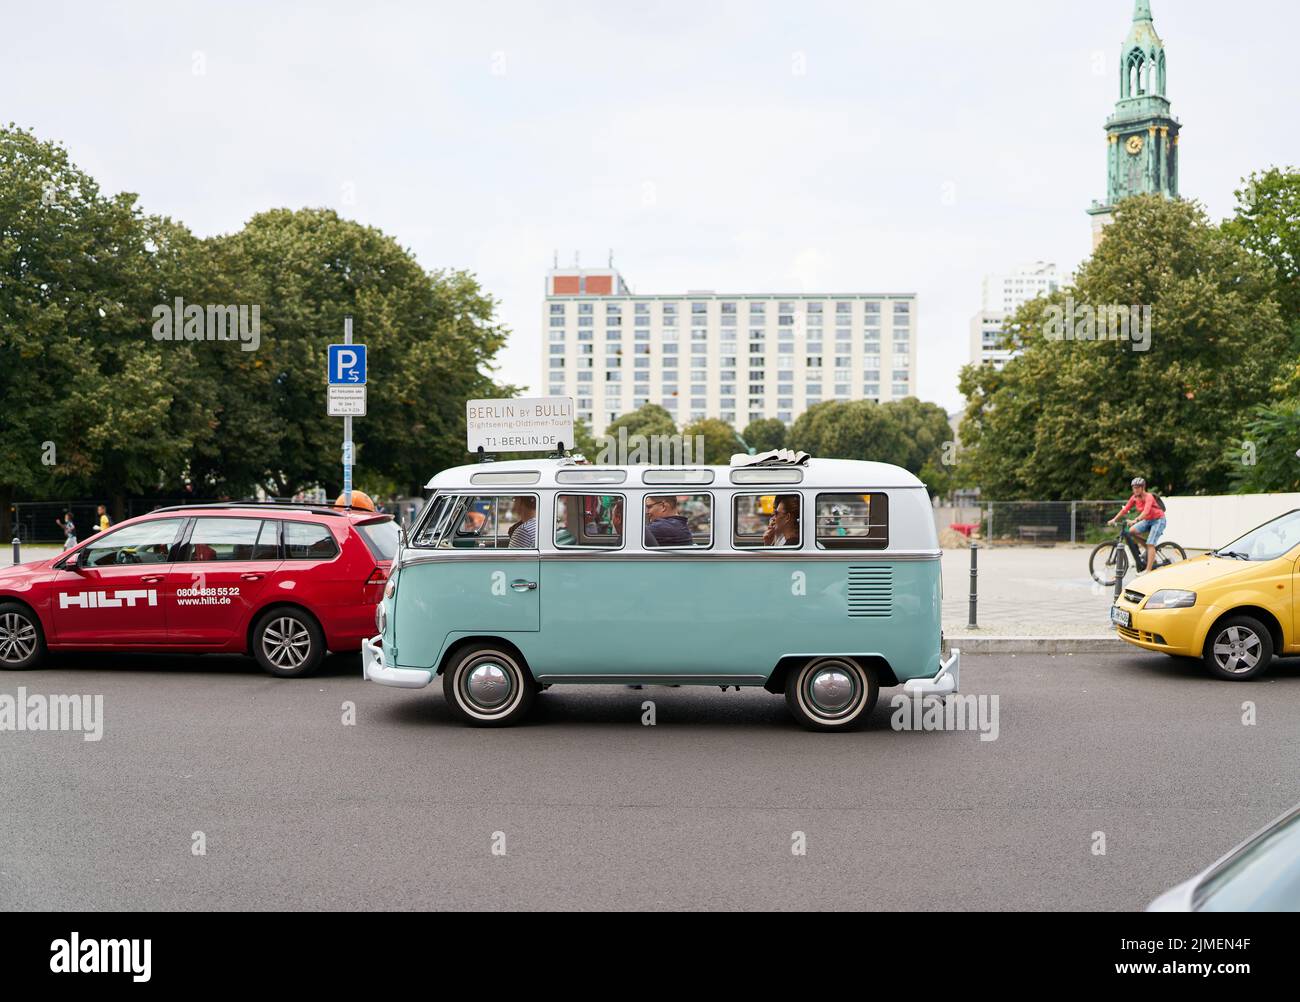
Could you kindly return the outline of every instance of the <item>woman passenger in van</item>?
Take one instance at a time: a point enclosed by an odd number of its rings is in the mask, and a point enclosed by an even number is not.
[[[686,517],[678,513],[678,498],[672,494],[659,496],[646,496],[645,501],[645,516],[646,520],[644,544],[647,548],[662,547],[692,546],[694,542]]]
[[[774,513],[763,536],[763,546],[798,546],[800,541],[799,519],[800,515],[800,499],[798,495],[783,495],[777,497]]]

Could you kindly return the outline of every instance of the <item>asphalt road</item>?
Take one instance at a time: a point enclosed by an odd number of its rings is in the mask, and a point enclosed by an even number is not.
[[[360,681],[355,658],[335,657],[316,680],[274,680],[238,658],[65,656],[43,671],[0,675],[0,693],[103,694],[105,734],[95,743],[73,733],[0,732],[0,907],[7,909],[570,908],[1137,909],[1300,800],[1300,661],[1283,662],[1256,684],[1207,679],[1196,663],[1137,654],[963,658],[963,692],[998,697],[998,736],[893,730],[887,689],[867,729],[853,734],[810,734],[794,727],[779,696],[712,689],[555,688],[542,695],[530,724],[506,730],[469,729],[450,722],[439,688],[409,693]],[[640,723],[645,699],[655,702],[657,725]],[[806,833],[806,856],[790,852],[795,831]],[[355,701],[356,724],[343,724],[344,701]],[[1256,724],[1241,722],[1246,700],[1255,703]],[[206,855],[191,851],[195,832],[204,833]],[[1093,854],[1097,831],[1105,834],[1105,855]],[[503,833],[505,855],[492,854],[496,832]]]

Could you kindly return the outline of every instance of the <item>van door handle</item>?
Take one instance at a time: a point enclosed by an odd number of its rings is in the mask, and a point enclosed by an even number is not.
[[[535,590],[537,587],[537,583],[533,581],[529,581],[517,579],[511,582],[511,587],[515,590],[521,592]]]
[[[158,583],[164,580],[163,575],[152,575],[150,576],[145,576],[141,578],[142,583],[147,583],[151,584]]]
[[[240,575],[241,580],[250,581],[254,581],[261,580],[264,575],[260,573],[245,573]]]

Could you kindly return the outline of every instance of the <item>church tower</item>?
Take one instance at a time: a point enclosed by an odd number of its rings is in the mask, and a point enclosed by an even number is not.
[[[1164,46],[1154,27],[1149,0],[1135,0],[1132,24],[1122,47],[1120,62],[1119,99],[1105,127],[1107,136],[1107,195],[1104,203],[1094,201],[1088,212],[1093,218],[1093,247],[1099,244],[1104,227],[1110,222],[1116,204],[1126,197],[1147,193],[1158,193],[1170,198],[1178,197],[1178,139],[1180,124],[1172,115],[1167,94],[1166,60]]]

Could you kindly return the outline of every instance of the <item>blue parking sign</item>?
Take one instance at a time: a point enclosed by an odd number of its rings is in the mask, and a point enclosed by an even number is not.
[[[328,384],[333,385],[364,385],[366,381],[366,359],[367,349],[365,344],[329,344],[328,349]]]

